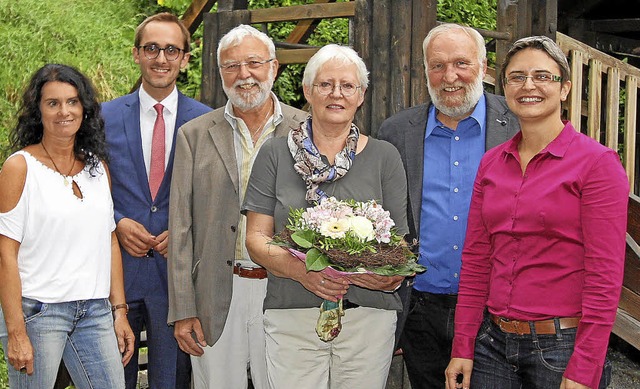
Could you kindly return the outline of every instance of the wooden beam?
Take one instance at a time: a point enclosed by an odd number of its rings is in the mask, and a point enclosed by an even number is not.
[[[637,118],[638,88],[638,77],[629,75],[625,77],[626,85],[626,95],[624,132],[624,164],[627,175],[629,179],[630,185],[632,192],[635,192],[635,182],[636,178],[635,173],[636,151],[635,147],[636,145]]]
[[[192,0],[190,5],[182,17],[182,21],[185,26],[189,31],[191,35],[195,32],[202,22],[204,13],[208,13],[216,3],[216,0]]]
[[[640,321],[640,296],[636,293],[624,286],[623,286],[620,300],[619,304],[619,308],[624,310],[631,316]]]
[[[276,56],[280,65],[295,64],[303,64],[307,63],[310,58],[320,49],[318,48],[309,48],[307,49],[282,49],[276,50]]]
[[[620,81],[619,70],[616,68],[610,68],[607,73],[607,77],[606,114],[605,130],[606,132],[606,145],[612,149],[618,151],[618,146],[619,124],[618,124],[620,108]]]
[[[285,41],[288,43],[298,43],[307,40],[310,34],[313,32],[320,21],[319,19],[308,19],[299,21],[296,26],[291,32]],[[335,2],[335,0],[315,0],[315,4],[319,4]]]
[[[302,20],[313,19],[319,19],[347,17],[353,17],[355,14],[355,2],[351,1],[342,3],[312,4],[286,7],[288,12],[283,12],[283,8],[255,9],[251,11],[251,24]]]
[[[621,309],[618,309],[615,323],[613,329],[613,333],[621,338],[640,351],[640,336],[638,336],[638,330],[640,327],[640,321],[634,318],[625,311]]]

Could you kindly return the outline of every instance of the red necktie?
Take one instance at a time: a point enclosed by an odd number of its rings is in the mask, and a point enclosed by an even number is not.
[[[155,200],[156,195],[163,179],[165,167],[165,124],[163,116],[163,106],[159,103],[153,106],[157,112],[157,116],[154,125],[152,140],[149,183],[152,199]]]

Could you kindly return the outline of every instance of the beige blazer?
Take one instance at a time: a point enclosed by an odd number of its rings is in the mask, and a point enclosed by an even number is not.
[[[172,183],[170,193],[168,274],[169,309],[168,324],[186,318],[197,317],[201,322],[207,344],[212,345],[219,339],[225,324],[230,305],[232,292],[233,262],[235,258],[235,245],[240,214],[239,179],[233,141],[233,129],[224,117],[224,106],[188,122],[179,129],[176,141]],[[276,128],[274,136],[286,136],[291,128],[297,127],[307,117],[305,112],[280,103],[284,119]]]

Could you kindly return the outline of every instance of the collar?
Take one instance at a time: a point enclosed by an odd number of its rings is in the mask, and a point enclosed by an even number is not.
[[[174,114],[177,112],[178,102],[178,91],[176,86],[170,94],[161,101],[157,101],[152,97],[145,91],[143,86],[141,85],[139,89],[139,97],[141,109],[141,112],[154,111],[155,114],[154,104],[161,103],[168,112]]]
[[[233,106],[230,100],[228,100],[225,106],[224,113],[224,117],[234,130],[238,130],[237,122],[239,118],[235,116],[233,110]],[[277,97],[272,91],[270,95],[274,104],[273,123],[274,128],[281,123],[283,119],[283,116],[281,107]]]
[[[573,126],[570,121],[566,120],[562,121],[565,125],[560,134],[538,153],[541,154],[548,153],[556,157],[561,158],[565,155],[570,145],[578,133]],[[518,145],[522,138],[522,133],[520,130],[509,142],[508,140],[503,153],[515,155],[518,149]]]
[[[468,120],[472,120],[476,121],[479,126],[481,133],[485,133],[486,119],[486,98],[484,92],[480,98],[471,114],[467,117],[461,120],[460,123]],[[435,105],[431,103],[428,109],[428,114],[426,131],[425,138],[430,136],[433,131],[435,127],[446,127],[441,121],[437,119],[437,113]]]

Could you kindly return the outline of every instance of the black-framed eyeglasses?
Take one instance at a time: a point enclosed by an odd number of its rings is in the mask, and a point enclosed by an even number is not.
[[[155,44],[146,45],[138,46],[137,49],[142,49],[144,54],[147,59],[151,60],[156,59],[159,55],[161,51],[164,51],[165,58],[169,61],[174,61],[179,58],[181,52],[184,52],[185,50],[172,45],[169,45],[163,48],[162,48]]]
[[[245,66],[250,69],[258,69],[267,63],[272,62],[276,58],[271,58],[269,59],[260,61],[256,60],[251,60],[243,62],[235,62],[227,63],[223,65],[219,65],[219,67],[223,72],[228,73],[235,73],[239,72],[242,66]]]
[[[517,86],[521,86],[525,84],[527,79],[531,79],[534,84],[545,84],[553,82],[561,82],[563,77],[549,73],[536,73],[536,74],[528,76],[527,75],[519,74],[510,75],[505,78],[506,84],[511,85]]]
[[[335,90],[336,86],[340,91],[344,97],[348,97],[353,96],[356,92],[356,91],[362,87],[353,83],[349,83],[335,84],[335,85],[329,82],[321,82],[317,84],[313,84],[321,95],[329,95]]]

